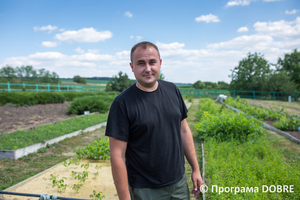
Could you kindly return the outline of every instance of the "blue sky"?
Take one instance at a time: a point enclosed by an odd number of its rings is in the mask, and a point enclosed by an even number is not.
[[[295,48],[300,49],[300,0],[174,0],[158,0],[138,1],[128,0],[124,1],[116,0],[0,0],[0,67],[8,65],[15,67],[25,65],[30,65],[37,69],[44,68],[51,72],[55,72],[62,78],[71,78],[76,75],[84,77],[110,77],[122,71],[128,74],[130,78],[135,79],[129,65],[130,48],[136,43],[142,41],[149,41],[154,43],[159,47],[162,60],[162,72],[168,81],[179,83],[193,83],[198,80],[215,82],[220,81],[230,82],[230,70],[237,66],[239,61],[246,57],[249,52],[259,52],[271,63],[276,63],[279,57],[283,58],[285,53],[291,53]]]

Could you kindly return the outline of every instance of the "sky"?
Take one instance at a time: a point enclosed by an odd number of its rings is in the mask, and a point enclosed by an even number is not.
[[[128,75],[130,79],[135,79],[130,67],[130,51],[133,45],[142,41],[150,41],[158,46],[162,61],[161,69],[167,81],[178,83],[193,83],[199,80],[215,82],[222,81],[230,83],[231,70],[238,66],[239,62],[250,53],[260,53],[270,63],[277,63],[278,58],[284,58],[285,53],[291,53],[295,48],[300,49],[300,0],[149,0],[145,1],[139,0],[35,0],[0,0],[0,67],[10,66],[17,67],[30,65],[35,69],[45,69],[51,72],[56,72],[60,78],[72,78],[76,75],[83,77],[112,77],[121,71]]]

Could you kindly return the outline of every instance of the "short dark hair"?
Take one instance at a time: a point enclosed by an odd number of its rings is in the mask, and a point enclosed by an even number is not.
[[[136,49],[139,48],[146,49],[150,47],[152,47],[157,50],[159,57],[160,59],[160,54],[158,48],[155,44],[152,43],[147,41],[143,41],[143,42],[138,43],[133,46],[131,50],[130,59],[131,59],[131,63],[133,63],[133,55]]]

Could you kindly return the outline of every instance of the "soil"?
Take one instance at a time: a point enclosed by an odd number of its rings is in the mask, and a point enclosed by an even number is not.
[[[66,119],[76,116],[77,115],[67,115],[66,113],[69,102],[64,103],[50,104],[39,104],[31,106],[18,106],[18,107],[11,105],[0,106],[0,132],[11,132],[19,129],[20,128],[25,129],[39,125],[45,124],[52,123]]]
[[[285,132],[300,140],[300,131],[283,131]],[[268,120],[263,122],[265,122],[265,123],[269,125],[274,127],[273,124],[273,123],[277,121],[272,120]]]

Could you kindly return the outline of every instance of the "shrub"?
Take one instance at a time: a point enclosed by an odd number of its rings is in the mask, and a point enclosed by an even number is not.
[[[12,103],[13,104],[22,106],[25,105],[30,105],[51,103],[62,103],[65,101],[65,97],[62,95],[58,93],[40,92],[9,92],[3,91],[5,92],[0,92],[0,105],[4,105],[8,103]]]
[[[90,96],[82,97],[78,97],[73,100],[70,105],[67,109],[67,113],[70,114],[82,114],[85,112],[83,111],[98,112],[103,113],[107,112],[110,108],[111,104],[115,97],[115,95],[98,95],[96,96]]]

